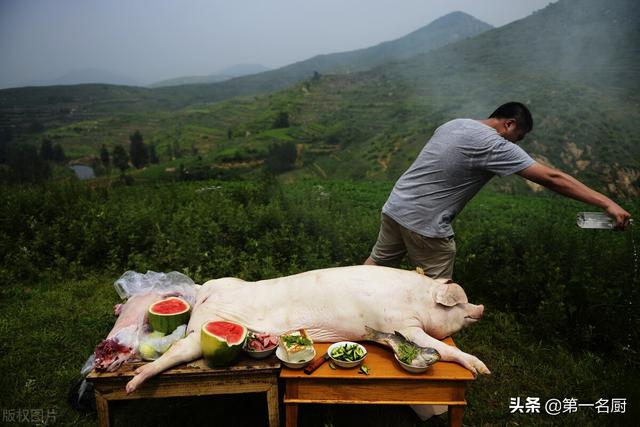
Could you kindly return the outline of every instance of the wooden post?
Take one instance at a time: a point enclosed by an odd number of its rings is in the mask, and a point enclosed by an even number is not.
[[[298,404],[294,403],[286,403],[285,416],[285,427],[297,427],[298,415]]]
[[[110,427],[110,416],[108,406],[109,404],[107,399],[105,399],[103,395],[96,389],[95,392],[96,407],[98,419],[98,425],[101,427]]]
[[[463,418],[465,407],[463,406],[448,406],[448,421],[449,427],[461,427],[462,425]]]
[[[271,427],[279,427],[279,400],[277,380],[275,380],[273,385],[267,390],[267,401],[268,411],[269,425]]]

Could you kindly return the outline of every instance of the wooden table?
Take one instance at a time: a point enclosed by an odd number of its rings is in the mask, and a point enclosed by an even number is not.
[[[130,363],[113,372],[99,373],[92,371],[86,378],[94,384],[99,426],[109,426],[110,420],[108,407],[109,401],[116,400],[169,397],[266,392],[269,422],[270,427],[279,427],[278,396],[278,372],[280,368],[280,361],[273,355],[266,359],[258,360],[252,359],[243,354],[233,366],[214,369],[208,367],[203,359],[174,367],[146,381],[134,392],[128,395],[125,392],[125,385],[132,378],[134,370],[143,363]]]
[[[306,375],[302,370],[295,370],[282,366],[280,376],[284,381],[285,388],[284,401],[286,409],[286,427],[293,427],[297,425],[298,405],[308,403],[335,404],[423,404],[448,405],[449,426],[461,426],[466,403],[465,396],[465,389],[468,382],[474,380],[472,373],[460,365],[449,362],[437,362],[422,374],[412,374],[402,369],[396,361],[390,349],[374,343],[366,342],[367,354],[364,364],[369,368],[370,375],[358,374],[358,368],[346,369],[338,367],[334,370],[330,368],[328,361],[310,375]],[[314,343],[318,358],[324,354],[330,343]],[[454,345],[450,337],[442,341],[450,345]]]

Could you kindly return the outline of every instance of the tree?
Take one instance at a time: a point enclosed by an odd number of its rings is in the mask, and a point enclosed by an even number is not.
[[[297,151],[295,143],[288,141],[286,142],[272,144],[269,148],[266,160],[267,168],[274,173],[281,173],[293,169],[297,156]]]
[[[273,129],[282,128],[288,128],[289,126],[289,116],[288,112],[280,112],[274,122],[272,126]]]
[[[8,180],[14,182],[39,182],[51,177],[51,168],[49,163],[41,159],[35,146],[30,144],[22,144],[12,143],[7,148],[7,164],[8,168],[7,175]]]
[[[111,171],[110,170],[110,156],[107,147],[103,144],[100,151],[100,159],[102,164],[107,172]]]
[[[227,136],[228,140],[232,140],[233,136],[233,133],[232,128],[228,128],[227,132]]]
[[[40,156],[42,160],[48,161],[52,161],[54,153],[53,152],[53,145],[51,140],[47,138],[45,138],[44,140],[43,138],[40,148]]]
[[[157,164],[159,163],[159,159],[157,155],[156,145],[153,141],[149,146],[149,160],[151,164]]]
[[[137,131],[129,137],[130,141],[130,147],[129,151],[130,157],[131,162],[135,168],[141,168],[149,164],[149,154],[147,146],[144,143],[142,134],[138,131]]]
[[[9,147],[9,145],[13,138],[13,133],[11,129],[7,127],[3,128],[0,128],[0,164],[4,164],[7,162],[7,158]]]
[[[125,149],[122,145],[116,145],[113,150],[112,157],[112,161],[115,166],[120,169],[122,174],[129,166],[129,157]]]
[[[64,151],[62,147],[59,143],[55,143],[53,147],[53,161],[60,164],[65,162],[66,161],[66,157]]]
[[[45,130],[45,128],[43,124],[37,121],[33,121],[29,126],[28,131],[34,133],[39,133]]]
[[[181,146],[180,148],[181,136],[181,129],[180,125],[177,125],[176,128],[174,140],[172,145],[173,157],[174,158],[180,158],[182,155]]]

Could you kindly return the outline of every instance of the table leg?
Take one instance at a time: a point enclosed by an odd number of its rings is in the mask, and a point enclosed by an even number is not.
[[[267,390],[267,403],[268,409],[269,427],[279,427],[279,401],[277,381]]]
[[[286,403],[285,426],[288,427],[297,427],[298,415],[298,404],[294,403]]]
[[[110,423],[110,417],[108,407],[108,400],[104,398],[102,394],[96,390],[95,393],[96,407],[98,419],[98,425],[101,427],[109,427]]]
[[[461,427],[465,408],[464,406],[448,406],[448,421],[449,427]]]

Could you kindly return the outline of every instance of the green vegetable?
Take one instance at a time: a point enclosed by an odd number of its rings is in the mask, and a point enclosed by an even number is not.
[[[337,360],[346,361],[357,361],[363,358],[365,354],[365,352],[362,347],[356,344],[344,344],[340,346],[335,348],[331,352],[331,357]]]
[[[359,373],[366,375],[369,375],[369,369],[366,365],[362,364],[358,372]]]
[[[329,367],[334,370],[336,370],[337,369],[335,365],[334,366],[333,362],[329,362]]]
[[[398,349],[399,354],[398,355],[399,360],[407,364],[411,364],[412,362],[417,356],[420,350],[419,348],[411,344],[401,343]]]
[[[291,344],[307,345],[311,345],[311,341],[307,338],[303,337],[299,335],[284,335],[280,338],[289,346],[293,345]]]

